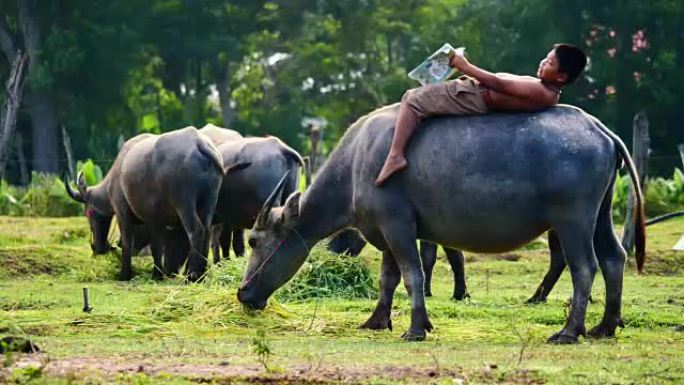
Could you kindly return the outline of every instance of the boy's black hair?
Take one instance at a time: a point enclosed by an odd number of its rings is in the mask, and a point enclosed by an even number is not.
[[[564,84],[572,84],[586,66],[587,60],[586,54],[579,48],[573,45],[567,44],[555,44],[554,47],[555,52],[558,59],[559,67],[559,71],[567,75],[567,79]]]

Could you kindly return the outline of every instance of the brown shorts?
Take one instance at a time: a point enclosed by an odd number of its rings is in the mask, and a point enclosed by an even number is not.
[[[462,76],[457,79],[439,83],[432,84],[407,91],[404,95],[402,102],[407,104],[415,113],[419,119],[437,115],[466,115],[485,114],[488,110],[482,94],[483,88],[477,80],[466,76]]]

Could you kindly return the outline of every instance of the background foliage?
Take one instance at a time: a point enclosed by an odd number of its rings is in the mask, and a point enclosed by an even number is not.
[[[41,28],[41,51],[30,74],[31,90],[48,88],[57,113],[55,127],[65,126],[78,160],[90,158],[107,170],[122,140],[140,132],[162,132],[189,125],[201,126],[208,122],[229,126],[249,135],[274,134],[299,150],[307,151],[302,119],[317,116],[328,122],[324,129],[325,150],[329,151],[351,121],[379,106],[398,101],[405,90],[415,85],[405,74],[444,41],[466,46],[472,62],[490,70],[532,74],[552,43],[562,41],[580,45],[590,55],[590,69],[561,95],[563,102],[581,106],[597,116],[629,142],[633,114],[645,109],[651,122],[652,146],[651,173],[667,177],[680,162],[674,144],[684,142],[684,132],[678,125],[684,118],[684,110],[679,108],[684,92],[684,45],[684,3],[677,1],[606,0],[602,2],[529,0],[317,0],[197,0],[164,0],[115,2],[100,0],[64,0],[46,3],[22,0],[33,5],[28,9]],[[28,97],[19,124],[29,169],[44,155],[32,143],[40,139],[32,128],[32,98]],[[1,2],[0,9],[8,35],[20,45],[22,38],[18,8],[14,1]],[[11,156],[7,178],[14,184],[20,180],[16,148]],[[7,57],[0,58],[0,79],[4,81],[9,71]],[[60,145],[59,151],[59,170],[66,170],[66,158]]]

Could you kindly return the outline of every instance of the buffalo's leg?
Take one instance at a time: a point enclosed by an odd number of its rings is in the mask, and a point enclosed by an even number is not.
[[[156,232],[151,233],[150,246],[150,250],[153,257],[154,264],[152,274],[152,279],[157,280],[163,279],[164,275],[164,271],[162,263],[164,246],[163,245],[163,239],[161,234]]]
[[[130,280],[132,277],[132,267],[131,263],[133,243],[133,225],[127,224],[128,223],[125,219],[117,217],[117,222],[119,226],[121,237],[122,250],[121,251],[121,269],[119,275],[119,280]]]
[[[243,257],[245,253],[244,234],[244,229],[239,229],[241,230],[236,230],[232,232],[232,247],[233,251],[237,257]]]
[[[224,226],[219,236],[219,242],[221,249],[222,254],[224,259],[230,259],[230,252],[232,237],[232,233],[229,229]]]
[[[215,225],[211,227],[212,234],[211,241],[211,248],[213,259],[214,264],[218,263],[221,259],[220,240],[221,235],[223,231],[223,224],[218,224],[220,225]],[[227,257],[224,253],[224,257],[228,258]]]
[[[211,238],[211,220],[213,216],[217,197],[217,191],[215,192],[210,192],[199,197],[195,207],[191,209],[184,207],[179,210],[179,216],[188,235],[190,243],[190,252],[188,256],[187,271],[187,279],[194,282],[202,279],[207,269],[207,260],[209,245]]]
[[[366,241],[365,240],[359,233],[355,233],[355,237],[353,239],[350,243],[350,245],[347,251],[346,252],[347,255],[352,256],[358,256],[366,245]]]
[[[420,241],[420,253],[424,275],[424,292],[426,297],[432,296],[431,287],[431,283],[434,265],[435,265],[437,257],[437,246],[436,244],[424,241]]]
[[[206,271],[207,265],[207,260],[203,245],[204,241],[207,237],[207,229],[204,228],[196,217],[183,220],[183,224],[186,230],[190,245],[186,269],[186,273],[187,279],[194,282],[200,280]]]
[[[573,287],[573,294],[571,310],[563,329],[549,338],[548,342],[561,344],[570,343],[576,343],[580,335],[586,336],[585,321],[587,306],[593,280],[597,267],[593,244],[594,223],[566,223],[555,227],[558,232],[565,258],[572,277]]]
[[[173,231],[167,231],[165,235],[164,254],[164,268],[167,275],[174,276],[180,272],[180,267],[184,264],[189,252],[190,248],[189,242],[186,234],[184,230],[175,230]]]
[[[397,217],[397,221],[392,221],[388,228],[382,230],[383,235],[398,265],[408,294],[411,300],[411,325],[409,329],[402,337],[406,340],[413,341],[424,340],[427,332],[431,331],[433,327],[429,320],[426,309],[424,291],[424,278],[420,258],[415,240],[416,236],[415,224]]]
[[[605,284],[606,296],[604,314],[600,323],[589,331],[589,336],[594,337],[614,337],[617,326],[622,325],[621,314],[621,305],[623,281],[623,275],[626,253],[614,231],[611,215],[612,186],[605,197],[598,217],[594,237],[594,245]]]
[[[526,301],[528,303],[537,303],[546,302],[548,296],[561,275],[566,266],[565,260],[559,239],[555,231],[548,231],[548,244],[550,252],[550,262],[549,269],[533,296]]]
[[[379,283],[380,287],[379,300],[371,316],[361,327],[369,329],[378,330],[388,329],[392,330],[391,315],[391,311],[394,293],[401,279],[401,274],[398,266],[390,251],[383,251],[381,270]]]
[[[452,299],[460,301],[470,296],[468,295],[465,277],[465,264],[463,252],[457,249],[448,248],[443,246],[448,261],[451,267],[454,280],[454,289]]]

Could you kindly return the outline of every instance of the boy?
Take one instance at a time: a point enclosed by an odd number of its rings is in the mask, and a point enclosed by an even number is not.
[[[536,77],[514,75],[505,73],[494,74],[469,63],[463,56],[455,55],[450,59],[450,66],[458,69],[465,74],[456,80],[432,84],[407,91],[401,101],[390,151],[380,173],[375,182],[376,186],[380,186],[393,174],[407,167],[404,150],[415,128],[422,119],[436,115],[458,115],[481,114],[491,111],[538,111],[557,104],[562,87],[573,82],[584,69],[587,59],[583,51],[575,46],[564,44],[556,44],[539,65]]]

